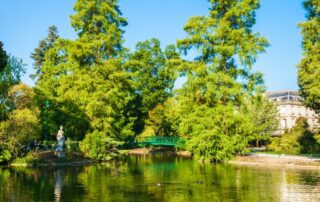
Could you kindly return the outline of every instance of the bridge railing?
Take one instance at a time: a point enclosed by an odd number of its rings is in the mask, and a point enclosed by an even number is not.
[[[168,146],[179,147],[184,145],[185,144],[185,140],[182,138],[174,136],[150,136],[148,137],[140,138],[138,142],[137,142],[139,146],[143,147],[150,146]]]

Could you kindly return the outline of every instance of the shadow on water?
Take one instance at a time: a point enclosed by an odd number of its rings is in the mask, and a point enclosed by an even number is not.
[[[0,201],[131,201],[204,201],[302,201],[320,201],[320,171],[288,170],[278,168],[247,167],[224,164],[203,164],[190,160],[163,154],[131,156],[122,161],[79,167],[43,168],[0,168]]]

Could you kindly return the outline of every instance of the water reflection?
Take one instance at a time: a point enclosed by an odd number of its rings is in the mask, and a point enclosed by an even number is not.
[[[297,172],[291,171],[287,171],[283,170],[282,173],[281,196],[282,201],[297,201],[297,199],[300,201],[320,201],[320,177],[319,172],[315,173],[316,172],[304,171]]]
[[[59,202],[61,198],[62,188],[63,171],[63,170],[64,169],[59,169],[55,171],[55,185],[54,189],[55,201]]]
[[[154,201],[228,201],[320,201],[320,171],[287,170],[280,168],[272,168],[250,167],[227,165],[214,165],[200,164],[193,160],[157,155],[152,157],[148,156],[131,157],[123,161],[83,167],[51,168],[40,168],[34,169],[22,168],[16,169],[0,168],[0,201]]]

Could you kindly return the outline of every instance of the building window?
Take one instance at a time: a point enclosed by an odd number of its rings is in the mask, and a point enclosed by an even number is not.
[[[281,129],[286,129],[287,127],[287,123],[286,119],[282,119],[280,122],[280,125]]]

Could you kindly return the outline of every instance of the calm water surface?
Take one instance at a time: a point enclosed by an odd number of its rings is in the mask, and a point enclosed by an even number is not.
[[[161,154],[153,156],[132,156],[123,161],[104,164],[79,167],[49,168],[39,168],[35,169],[25,168],[0,168],[0,201],[81,201],[150,201],[154,202],[161,201],[170,201],[174,202],[185,201],[199,201],[203,202],[220,201],[243,201],[247,202],[256,201],[320,201],[320,171],[302,170],[294,170],[278,168],[268,168],[227,165],[213,165],[201,164],[192,160],[175,157],[170,157]]]

